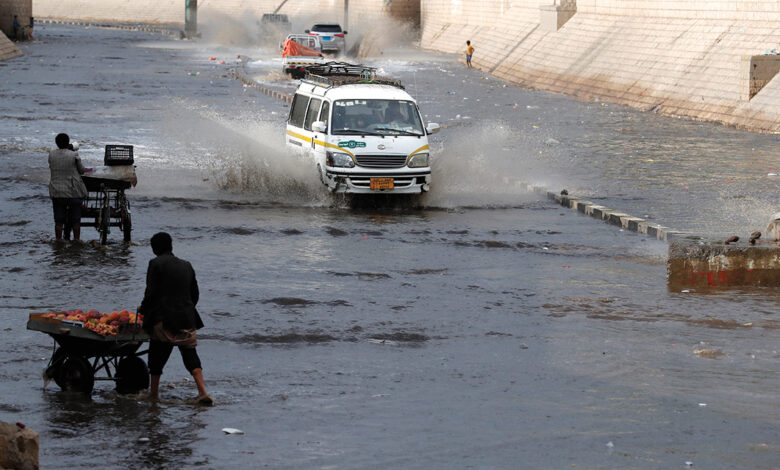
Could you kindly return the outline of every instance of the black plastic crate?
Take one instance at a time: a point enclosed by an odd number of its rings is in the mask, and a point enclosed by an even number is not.
[[[134,163],[133,154],[133,145],[105,145],[105,152],[104,163],[106,166],[123,165],[130,165]]]

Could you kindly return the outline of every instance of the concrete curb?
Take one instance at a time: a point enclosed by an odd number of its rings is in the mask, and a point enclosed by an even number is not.
[[[692,237],[699,238],[692,234],[666,227],[626,213],[611,209],[593,202],[572,195],[558,194],[543,187],[528,184],[524,186],[528,191],[547,197],[563,206],[594,218],[602,220],[610,224],[618,226],[625,230],[648,235],[659,240],[668,241],[676,239]]]
[[[150,32],[174,36],[179,36],[181,31],[172,25],[168,28],[153,27],[145,25],[134,25],[115,23],[96,22],[90,21],[68,20],[45,18],[43,19],[35,19],[36,23],[45,24],[59,24],[79,26],[90,27],[96,27],[118,29],[136,31]]]
[[[248,59],[247,57],[239,56],[241,63],[240,67],[233,69],[233,76],[247,86],[257,90],[264,94],[285,102],[291,105],[294,95],[269,88],[248,77],[245,72],[245,65]]]

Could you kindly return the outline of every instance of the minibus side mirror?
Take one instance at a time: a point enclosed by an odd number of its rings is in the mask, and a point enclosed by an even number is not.
[[[308,30],[305,30],[305,33],[308,34],[310,33],[310,30],[306,29]]]
[[[426,127],[426,130],[427,134],[433,134],[439,132],[441,128],[439,124],[430,122]]]
[[[312,130],[315,132],[324,133],[327,131],[327,127],[324,121],[316,121],[312,123]]]
[[[349,33],[346,31],[341,32],[346,35],[347,34]]]

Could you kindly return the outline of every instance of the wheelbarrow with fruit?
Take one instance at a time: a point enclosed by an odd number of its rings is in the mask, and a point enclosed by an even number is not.
[[[76,310],[30,314],[26,329],[44,332],[50,335],[55,341],[52,356],[44,372],[45,384],[52,379],[63,390],[91,394],[96,380],[115,381],[117,392],[121,394],[133,394],[149,387],[149,373],[146,363],[140,356],[147,354],[149,350],[139,351],[144,342],[148,341],[150,337],[141,329],[143,315],[124,310],[120,312],[102,313],[95,310],[86,311]]]

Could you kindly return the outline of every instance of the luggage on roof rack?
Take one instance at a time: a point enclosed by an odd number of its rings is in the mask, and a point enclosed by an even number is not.
[[[329,62],[324,64],[307,66],[304,80],[317,85],[330,87],[351,84],[361,83],[384,84],[404,88],[400,81],[376,76],[376,68],[361,65],[351,64],[343,62]]]

